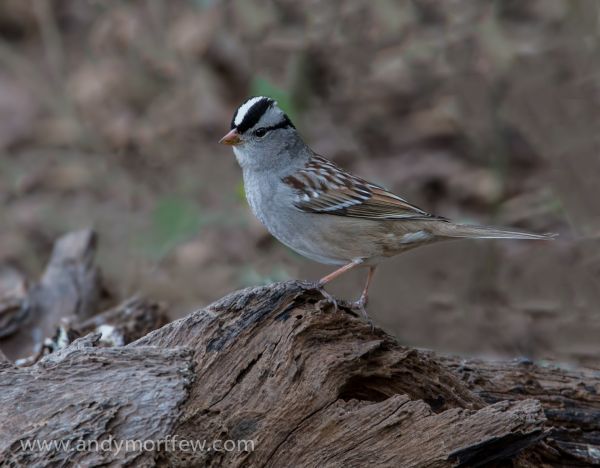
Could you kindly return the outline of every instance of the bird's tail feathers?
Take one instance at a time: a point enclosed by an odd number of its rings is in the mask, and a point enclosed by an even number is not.
[[[493,227],[472,225],[448,223],[444,223],[446,226],[439,226],[440,230],[439,235],[454,238],[471,238],[494,239],[518,239],[541,240],[551,240],[557,237],[557,234],[551,233],[541,234],[537,234],[525,232],[511,231],[500,228]]]

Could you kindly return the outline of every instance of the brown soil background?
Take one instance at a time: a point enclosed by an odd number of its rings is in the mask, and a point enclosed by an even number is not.
[[[241,194],[241,175],[230,149],[217,145],[240,101],[253,94],[268,94],[280,100],[312,148],[349,169],[382,184],[429,211],[458,219],[561,234],[557,242],[458,242],[418,249],[381,266],[372,290],[370,313],[375,321],[405,344],[468,355],[523,357],[600,367],[599,253],[600,207],[600,3],[593,0],[414,1],[166,1],[6,0],[0,3],[0,265],[16,267],[32,277],[39,275],[54,239],[67,230],[93,225],[101,235],[99,259],[115,299],[138,293],[167,303],[173,319],[240,287],[288,278],[317,278],[331,269],[304,260],[273,240],[251,215]],[[331,290],[348,298],[358,295],[365,272],[356,272],[337,282]]]

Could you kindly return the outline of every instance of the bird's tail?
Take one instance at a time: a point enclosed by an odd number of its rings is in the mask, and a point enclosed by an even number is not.
[[[438,235],[453,238],[471,238],[494,239],[518,239],[541,240],[549,240],[554,239],[558,235],[553,233],[537,234],[525,232],[511,231],[494,227],[472,225],[448,223],[438,224]]]

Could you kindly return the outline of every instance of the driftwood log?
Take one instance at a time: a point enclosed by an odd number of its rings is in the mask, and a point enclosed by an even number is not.
[[[304,283],[293,281],[239,291],[163,327],[161,307],[136,298],[97,315],[87,313],[60,326],[58,334],[42,352],[18,366],[0,354],[0,465],[28,466],[163,465],[172,466],[432,466],[586,466],[600,463],[600,376],[598,372],[545,367],[527,361],[493,362],[460,359],[405,347],[381,330],[374,329],[347,311],[320,310],[321,295]],[[193,441],[252,441],[241,448],[190,450],[190,446],[135,446],[125,450],[70,450],[55,446],[41,450],[26,446],[25,441],[60,441],[74,447],[81,442],[114,440],[161,441],[170,439]],[[65,264],[72,279],[91,265],[85,255],[79,257],[88,267],[80,270],[75,259]],[[96,304],[101,286],[87,289]],[[80,308],[62,300],[71,317]],[[60,282],[65,291],[83,293]],[[42,302],[37,301],[36,310],[45,310]],[[10,309],[16,317],[14,297]],[[47,295],[55,305],[57,295]]]

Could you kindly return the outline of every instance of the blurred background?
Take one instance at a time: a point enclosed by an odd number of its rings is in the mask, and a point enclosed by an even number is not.
[[[392,259],[377,271],[369,310],[373,320],[405,344],[473,356],[525,357],[600,367],[600,187],[600,3],[594,0],[448,0],[362,1],[156,0],[123,2],[118,0],[1,0],[0,5],[0,263],[38,277],[47,261],[53,241],[66,231],[92,225],[100,234],[99,260],[110,288],[118,299],[137,293],[167,302],[170,318],[177,318],[238,288],[292,278],[316,279],[332,269],[301,258],[271,238],[251,214],[244,199],[241,174],[230,149],[217,144],[238,105],[250,95],[268,95],[278,100],[314,150],[364,177],[381,184],[427,210],[455,219],[561,234],[555,242],[469,241],[426,247]],[[366,273],[359,270],[335,282],[330,290],[349,299],[359,295]]]

